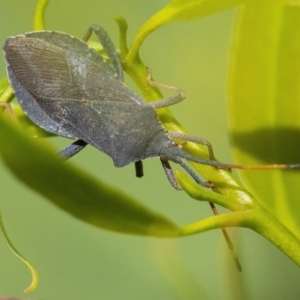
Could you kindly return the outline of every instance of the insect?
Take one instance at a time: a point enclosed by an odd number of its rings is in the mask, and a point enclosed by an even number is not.
[[[21,107],[32,121],[50,133],[77,140],[72,144],[59,152],[66,160],[89,144],[97,148],[111,157],[116,167],[122,167],[134,161],[137,177],[143,176],[142,160],[153,157],[159,157],[168,179],[173,187],[180,189],[170,166],[169,161],[175,162],[185,169],[199,185],[207,186],[189,166],[182,159],[219,168],[254,168],[250,166],[225,164],[215,161],[212,147],[210,143],[204,139],[180,133],[167,131],[163,127],[159,121],[155,110],[164,107],[175,104],[183,100],[185,96],[183,91],[172,97],[148,104],[131,90],[123,82],[123,72],[121,62],[116,50],[104,29],[99,25],[92,25],[82,41],[64,33],[49,31],[40,31],[27,33],[23,35],[8,38],[3,48],[7,65],[7,72],[13,89]],[[184,151],[174,138],[207,146],[210,158],[209,160],[197,158]],[[96,34],[107,54],[111,63],[109,64],[94,50],[88,47],[87,42],[93,31]],[[279,168],[293,168],[299,165],[275,165]],[[263,168],[274,168],[274,166],[263,166]]]
[[[276,165],[254,166],[224,164],[216,161],[211,144],[205,139],[176,132],[166,131],[158,119],[156,109],[172,105],[181,101],[186,97],[180,89],[177,95],[148,104],[131,90],[123,82],[123,71],[121,62],[116,50],[104,29],[99,25],[92,25],[88,30],[82,41],[64,33],[51,31],[39,31],[27,33],[23,35],[7,38],[3,47],[9,80],[21,107],[31,120],[40,127],[51,133],[75,140],[76,141],[58,153],[66,160],[81,151],[88,143],[110,156],[116,167],[121,167],[134,162],[137,177],[143,177],[143,169],[142,160],[153,157],[159,157],[165,172],[169,181],[174,188],[181,189],[170,166],[169,161],[176,163],[186,170],[197,183],[203,186],[212,186],[201,181],[197,174],[186,164],[184,160],[190,161],[219,168],[262,169],[286,169],[299,168],[300,165]],[[205,145],[208,149],[209,159],[201,159],[189,154],[173,139]],[[108,56],[110,63],[105,62],[103,58],[86,44],[93,31],[96,34]],[[222,229],[224,235],[239,271],[241,267],[230,240],[226,231]],[[214,203],[210,204],[215,213]]]
[[[180,93],[176,96],[148,104],[123,84],[123,71],[119,57],[109,37],[102,27],[98,25],[92,25],[83,40],[87,41],[94,30],[107,53],[112,65],[107,64],[97,52],[89,48],[86,43],[63,33],[47,31],[33,32],[20,36],[8,38],[3,48],[7,65],[7,72],[16,96],[22,108],[33,122],[51,133],[77,140],[59,153],[66,159],[69,158],[89,144],[108,154],[113,160],[115,166],[121,167],[135,161],[137,177],[143,176],[142,160],[151,157],[160,157],[168,178],[173,187],[179,188],[168,162],[170,160],[180,164],[199,184],[203,184],[193,170],[183,162],[181,158],[187,158],[204,164],[212,164],[216,162],[197,159],[184,152],[172,138],[178,138],[192,141],[207,145],[213,158],[212,146],[203,139],[172,132],[166,132],[158,120],[155,109],[174,104],[184,99],[184,94]]]

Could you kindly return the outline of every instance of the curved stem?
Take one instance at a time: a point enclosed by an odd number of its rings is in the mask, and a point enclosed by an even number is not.
[[[300,267],[300,241],[298,237],[285,226],[259,203],[255,203],[255,207],[248,220],[246,227],[250,228],[266,238],[267,239],[284,253]]]
[[[34,20],[34,24],[33,26],[34,30],[45,30],[45,26],[44,19],[45,10],[49,2],[49,0],[39,0],[36,8]]]
[[[16,249],[10,240],[7,234],[2,220],[1,213],[0,214],[0,230],[4,239],[8,246],[11,250],[25,265],[29,270],[31,274],[32,280],[30,284],[24,291],[26,294],[35,290],[38,284],[38,274],[34,267],[30,264],[28,260]]]

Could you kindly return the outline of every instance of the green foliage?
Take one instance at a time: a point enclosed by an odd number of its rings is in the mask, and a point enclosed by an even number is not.
[[[299,204],[297,200],[297,189],[299,178],[299,171],[246,171],[240,174],[251,188],[251,193],[227,170],[219,170],[206,166],[192,164],[195,168],[214,185],[214,192],[200,187],[183,174],[177,173],[178,179],[184,190],[195,199],[214,203],[229,209],[229,213],[211,217],[183,227],[179,227],[159,214],[151,211],[115,188],[102,183],[67,163],[63,163],[52,150],[39,141],[33,141],[30,136],[43,136],[42,131],[34,126],[23,113],[17,110],[18,120],[22,123],[23,132],[12,126],[9,118],[0,118],[0,154],[8,167],[18,179],[70,214],[90,224],[113,231],[134,234],[164,237],[185,236],[213,229],[233,226],[250,228],[266,238],[280,249],[300,266],[299,221]],[[300,13],[299,7],[291,5],[291,1],[261,1],[223,0],[189,1],[180,0],[172,2],[147,21],[141,28],[131,46],[127,47],[126,35],[127,27],[126,21],[120,17],[116,18],[120,31],[120,51],[124,69],[140,89],[147,101],[154,101],[162,97],[160,91],[147,84],[147,70],[139,56],[139,50],[144,40],[150,33],[169,22],[199,18],[231,7],[240,6],[237,24],[234,29],[229,78],[229,121],[235,159],[240,163],[294,163],[299,161],[297,138],[299,118],[298,97],[299,93],[298,80],[300,73],[299,53]],[[167,130],[186,132],[184,128],[178,123],[166,107],[158,111],[159,117]],[[48,1],[39,1],[34,24],[35,29],[44,29],[43,13]],[[205,147],[188,143],[184,148],[197,157],[208,158]],[[10,102],[12,98],[12,92],[5,78],[0,84],[1,101]],[[69,182],[73,183],[74,189],[65,189]]]
[[[300,7],[291,5],[286,1],[263,1],[258,4],[254,1],[247,4],[244,9],[240,11],[234,34],[229,81],[229,122],[234,154],[237,161],[250,164],[271,163],[294,163],[300,161],[300,157],[297,150],[299,146],[299,116],[300,112],[299,99],[299,86],[300,66],[299,62],[300,44],[299,38],[300,30]],[[268,209],[299,237],[300,206],[298,199],[300,174],[298,170],[294,171],[270,171],[262,172],[258,171],[242,173],[243,178]]]
[[[174,224],[158,214],[152,212],[140,204],[136,201],[115,188],[95,180],[81,170],[76,169],[68,163],[64,163],[58,156],[43,143],[39,141],[31,139],[9,124],[0,120],[2,130],[0,135],[1,153],[4,162],[17,178],[27,185],[47,198],[54,204],[65,210],[74,216],[92,225],[106,229],[129,234],[133,234],[157,236],[177,236],[179,230]],[[72,188],[67,188],[70,182],[72,182]],[[14,139],[10,138],[14,135]],[[22,144],[22,148],[18,146]]]

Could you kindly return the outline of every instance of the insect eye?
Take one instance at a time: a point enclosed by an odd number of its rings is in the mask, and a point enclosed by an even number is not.
[[[179,146],[177,145],[179,144],[175,141],[172,141],[171,145],[175,147]]]

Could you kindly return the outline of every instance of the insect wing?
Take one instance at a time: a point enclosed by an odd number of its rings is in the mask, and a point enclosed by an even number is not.
[[[112,157],[116,165],[121,166],[140,158],[139,154],[132,152],[146,134],[151,138],[152,134],[149,134],[149,125],[155,121],[154,132],[162,130],[153,108],[149,106],[140,98],[130,90],[119,80],[111,67],[94,51],[88,48],[86,44],[65,34],[49,32],[41,32],[42,38],[38,38],[32,34],[12,39],[6,48],[8,60],[14,74],[26,91],[30,93],[42,111],[56,123],[60,125],[60,131],[71,133],[73,137],[79,138],[103,151]],[[144,153],[148,141],[143,139],[143,147],[139,150]],[[30,117],[31,111],[26,111]]]
[[[15,38],[8,38],[3,48],[7,65],[7,73],[11,84],[17,98],[23,110],[29,117],[32,121],[47,131],[51,133],[56,134],[70,138],[75,138],[72,134],[66,131],[56,122],[49,117],[44,110],[40,107],[36,101],[35,97],[23,86],[18,77],[15,73],[11,65],[15,66],[16,62],[14,61],[15,57],[14,48],[11,47],[13,43],[14,45],[15,39],[23,38],[23,36],[19,36]],[[24,70],[24,71],[26,75],[26,70]]]

